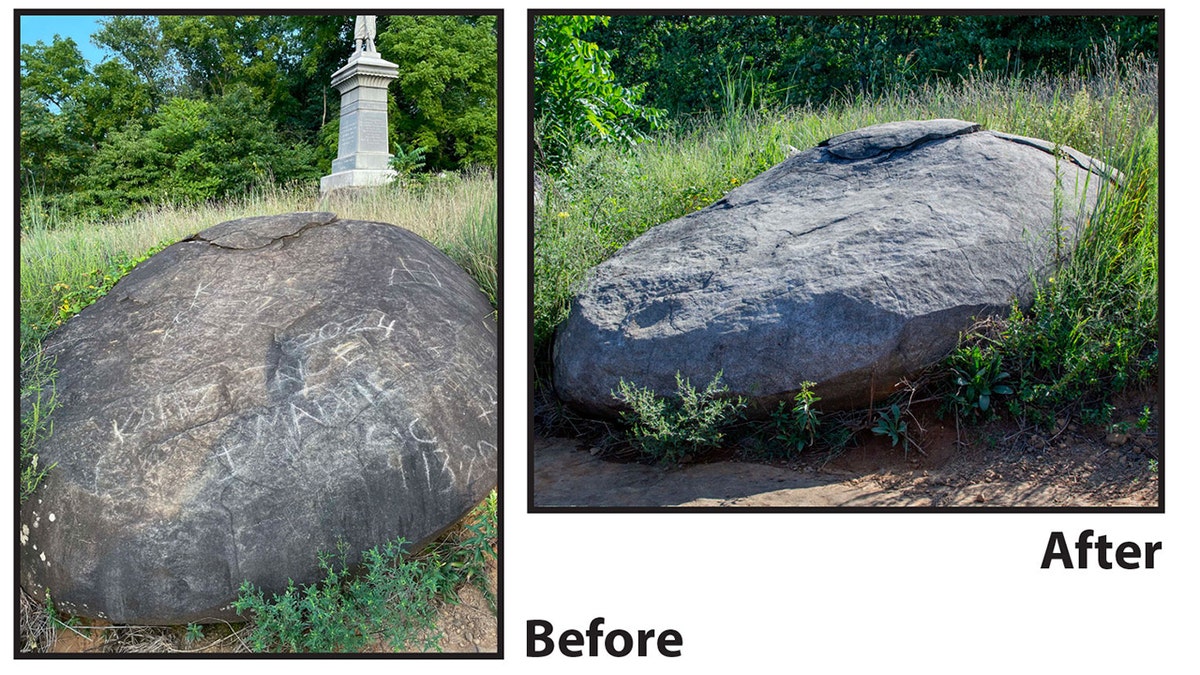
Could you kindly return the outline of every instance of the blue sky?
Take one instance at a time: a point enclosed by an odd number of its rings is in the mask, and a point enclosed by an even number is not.
[[[40,40],[49,45],[56,33],[64,38],[69,37],[75,41],[84,57],[93,66],[101,61],[107,53],[91,43],[89,36],[98,29],[97,21],[103,17],[94,15],[78,16],[58,15],[36,16],[20,16],[20,40],[22,44],[32,44]]]

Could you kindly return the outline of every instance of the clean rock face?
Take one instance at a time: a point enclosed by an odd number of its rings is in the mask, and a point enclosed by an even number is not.
[[[224,222],[162,251],[137,267],[102,299],[68,322],[45,342],[57,370],[53,434],[37,448],[41,466],[56,465],[45,482],[21,508],[21,584],[35,599],[48,591],[61,611],[123,623],[178,624],[238,618],[229,606],[245,579],[271,594],[321,578],[316,555],[346,541],[352,555],[400,536],[418,546],[461,518],[497,484],[497,343],[494,310],[473,281],[449,259],[413,233],[388,224],[342,220],[329,213],[302,213]]]
[[[555,341],[555,385],[560,398],[591,414],[612,415],[619,409],[612,395],[621,379],[673,395],[677,370],[701,388],[720,370],[732,394],[745,395],[760,416],[791,397],[804,381],[815,381],[822,409],[860,407],[894,392],[896,383],[946,356],[975,317],[1007,312],[1014,298],[1029,303],[1032,277],[1046,275],[1059,249],[1065,254],[1094,206],[1100,186],[1119,177],[1104,164],[1064,146],[1058,159],[1048,142],[982,130],[976,123],[946,119],[882,124],[843,134],[787,159],[705,209],[650,229],[592,271]]]

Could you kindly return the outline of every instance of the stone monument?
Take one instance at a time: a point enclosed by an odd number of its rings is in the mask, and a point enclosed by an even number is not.
[[[332,173],[320,180],[320,192],[324,194],[339,188],[378,185],[394,179],[395,172],[389,168],[390,152],[387,115],[388,83],[398,77],[398,65],[382,59],[375,46],[375,16],[357,16],[355,24],[355,49],[346,64],[332,75],[331,84],[341,94],[340,125],[337,158],[332,162]]]

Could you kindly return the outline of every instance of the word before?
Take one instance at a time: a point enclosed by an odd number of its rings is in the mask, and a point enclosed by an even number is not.
[[[1094,530],[1088,529],[1081,532],[1074,546],[1078,553],[1078,568],[1085,570],[1088,566],[1088,549],[1096,549],[1098,556],[1098,564],[1101,569],[1113,569],[1113,564],[1108,555],[1115,545],[1109,542],[1106,535],[1101,535],[1093,542]],[[1056,531],[1051,533],[1041,565],[1041,569],[1049,569],[1055,560],[1059,560],[1065,569],[1073,569],[1074,565],[1066,539],[1061,531]],[[1143,553],[1143,549],[1133,542],[1124,542],[1116,546],[1115,557],[1117,565],[1124,569],[1140,569]],[[1162,542],[1146,542],[1144,550],[1146,570],[1154,568],[1154,553],[1162,549]]]
[[[605,636],[600,626],[604,621],[604,617],[596,617],[585,632],[572,629],[563,631],[558,640],[558,650],[567,657],[583,657],[582,648],[586,640],[589,657],[597,657],[602,635],[605,650],[610,656],[624,657],[634,649],[635,639],[630,632],[619,629],[611,631]],[[554,653],[555,645],[552,635],[555,627],[548,620],[527,620],[527,657],[543,657]],[[660,655],[668,657],[681,656],[682,636],[677,630],[667,629],[657,635],[656,647]],[[647,657],[649,641],[655,637],[656,630],[637,630],[637,656]]]

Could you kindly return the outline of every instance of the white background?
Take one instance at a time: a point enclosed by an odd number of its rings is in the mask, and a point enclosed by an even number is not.
[[[1197,12],[1184,2],[1052,3],[1052,8],[1165,8],[1166,164],[1166,291],[1165,514],[807,514],[803,513],[527,514],[528,391],[527,80],[527,9],[633,8],[635,3],[509,2],[364,3],[369,8],[504,9],[504,352],[503,600],[504,661],[358,661],[335,666],[367,671],[525,673],[594,672],[766,672],[886,673],[1196,672],[1197,657],[1186,648],[1197,639],[1198,520],[1200,432],[1191,385],[1199,375],[1192,345],[1198,250],[1195,183],[1194,92],[1200,85]],[[583,629],[598,615],[609,629],[675,629],[683,634],[682,657],[526,658],[525,621],[549,619],[557,630]],[[1050,531],[1064,531],[1069,542],[1084,528],[1108,535],[1110,541],[1163,542],[1153,570],[1040,570]],[[0,118],[4,203],[0,214],[12,214],[12,12],[4,12]],[[158,662],[25,662],[23,669],[163,669]],[[828,8],[836,4],[653,2],[653,8]],[[250,661],[169,663],[171,670],[275,668]],[[2,584],[4,634],[13,635],[12,584]],[[856,3],[854,8],[970,7],[969,3],[937,4]],[[13,276],[0,274],[5,317],[13,317]],[[330,3],[259,3],[253,9],[328,8]],[[0,260],[14,261],[12,229],[4,230]],[[12,537],[8,538],[2,578],[12,579]],[[5,321],[0,344],[14,355],[11,325]],[[14,387],[9,379],[1,390],[10,411]],[[12,485],[10,454],[4,454],[5,485]],[[3,500],[7,522],[12,523],[11,498]],[[8,418],[0,439],[13,439]],[[43,9],[49,4],[28,2],[23,7]],[[323,667],[310,661],[287,666]]]

